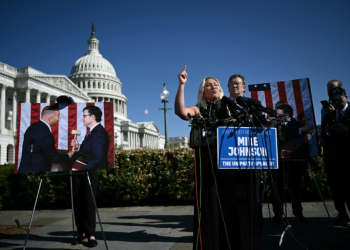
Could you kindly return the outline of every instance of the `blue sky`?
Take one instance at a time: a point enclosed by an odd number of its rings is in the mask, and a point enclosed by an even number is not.
[[[69,76],[71,68],[75,62],[87,52],[92,23],[95,24],[100,53],[113,65],[123,85],[122,92],[128,99],[128,118],[134,122],[153,121],[164,135],[164,118],[159,94],[165,82],[170,94],[168,106],[172,108],[178,85],[177,75],[186,64],[189,77],[185,89],[185,105],[195,105],[199,84],[204,77],[211,76],[219,79],[226,95],[228,95],[226,84],[230,74],[239,73],[245,76],[248,84],[254,84],[310,77],[311,87],[317,124],[320,124],[320,101],[326,98],[326,84],[328,80],[336,78],[342,80],[346,90],[350,93],[350,2],[346,0],[326,1],[322,0],[234,1],[208,1],[204,0],[198,1],[131,0],[127,1],[53,0],[48,1],[14,0],[0,0],[0,18],[1,28],[0,51],[0,61],[18,68],[29,66],[48,74],[64,75]],[[168,110],[168,137],[189,136],[188,122],[181,120],[174,114],[174,110]],[[143,113],[146,108],[149,112],[148,116]]]

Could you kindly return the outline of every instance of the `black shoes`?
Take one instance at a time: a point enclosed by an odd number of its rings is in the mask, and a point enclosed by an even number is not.
[[[71,245],[75,245],[82,244],[83,240],[87,238],[84,236],[85,237],[77,236],[79,237],[74,238],[71,244]],[[98,244],[96,240],[94,239],[89,239],[87,245],[88,247],[93,248],[91,247],[96,247]]]
[[[96,240],[94,239],[89,239],[88,242],[88,247],[96,247],[98,244]]]
[[[71,244],[71,245],[75,245],[82,244],[82,240],[83,241],[85,237],[78,236],[77,238],[73,238],[73,240]]]

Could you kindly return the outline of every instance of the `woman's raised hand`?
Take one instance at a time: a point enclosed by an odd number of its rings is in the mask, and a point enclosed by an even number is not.
[[[188,76],[186,70],[186,65],[185,65],[181,73],[179,74],[178,75],[179,83],[181,84],[185,84],[187,82],[187,78]]]

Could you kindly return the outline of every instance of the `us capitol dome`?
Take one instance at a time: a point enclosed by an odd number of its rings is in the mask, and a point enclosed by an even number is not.
[[[69,78],[82,90],[86,92],[89,97],[95,102],[113,102],[114,112],[114,117],[119,120],[127,121],[127,97],[121,93],[122,84],[117,76],[114,68],[110,62],[104,58],[103,58],[98,49],[99,41],[95,35],[95,26],[93,25],[90,39],[88,41],[88,50],[86,54],[75,62],[71,70]]]

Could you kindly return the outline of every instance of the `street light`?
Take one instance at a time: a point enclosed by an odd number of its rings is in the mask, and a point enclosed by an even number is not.
[[[167,148],[169,147],[168,139],[167,124],[167,110],[171,110],[171,108],[167,108],[166,105],[166,104],[168,101],[169,96],[169,92],[166,88],[165,82],[162,90],[160,93],[161,102],[165,103],[164,104],[164,108],[159,108],[159,110],[164,110],[164,114],[165,132],[165,143],[164,147]]]

